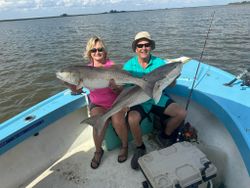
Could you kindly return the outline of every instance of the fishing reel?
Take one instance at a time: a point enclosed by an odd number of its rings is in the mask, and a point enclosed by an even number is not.
[[[242,83],[241,86],[248,86],[249,88],[250,84],[250,74],[246,74],[242,79]]]
[[[196,129],[192,126],[190,126],[192,125],[188,122],[184,124],[180,127],[178,132],[176,141],[179,142],[186,141],[190,142],[194,142],[198,143],[198,134]]]
[[[235,81],[239,80],[240,78],[242,81],[241,87],[242,86],[250,86],[250,78],[249,71],[250,70],[246,69],[244,71],[234,78],[234,79],[227,83],[225,83],[222,85],[232,87]]]

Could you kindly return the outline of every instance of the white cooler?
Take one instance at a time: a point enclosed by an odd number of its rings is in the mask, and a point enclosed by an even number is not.
[[[140,168],[147,180],[147,181],[142,183],[145,188],[147,184],[148,185],[154,188],[184,188],[209,187],[209,183],[211,186],[211,179],[215,177],[217,172],[217,168],[207,159],[206,155],[202,152],[194,145],[188,142],[180,142],[168,147],[160,150],[154,151],[150,153],[145,155],[138,160]]]

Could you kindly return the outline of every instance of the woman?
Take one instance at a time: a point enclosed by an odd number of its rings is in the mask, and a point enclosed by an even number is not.
[[[90,91],[89,97],[90,103],[89,107],[91,116],[100,115],[106,113],[107,109],[111,108],[114,101],[121,91],[121,89],[115,84],[112,79],[110,82],[110,87],[106,88],[96,89]],[[105,47],[104,41],[100,38],[96,36],[90,38],[86,46],[86,50],[83,56],[89,60],[89,66],[104,68],[109,68],[113,66],[114,62],[108,59],[106,45]],[[118,162],[123,162],[127,160],[128,152],[128,146],[127,129],[125,121],[125,111],[121,111],[111,117],[113,127],[121,140],[122,144],[118,158]],[[99,167],[104,151],[102,148],[102,143],[105,135],[105,131],[108,126],[109,122],[107,121],[103,129],[99,135],[96,130],[97,129],[93,129],[93,137],[96,149],[94,153],[94,157],[92,158],[91,165],[92,168],[95,169]]]

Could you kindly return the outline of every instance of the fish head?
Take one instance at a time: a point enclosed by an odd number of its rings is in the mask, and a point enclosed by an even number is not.
[[[79,85],[81,81],[79,76],[79,72],[75,70],[73,71],[69,70],[71,69],[65,68],[63,69],[62,69],[57,72],[56,73],[56,77],[64,82],[66,82],[66,83],[78,86]]]

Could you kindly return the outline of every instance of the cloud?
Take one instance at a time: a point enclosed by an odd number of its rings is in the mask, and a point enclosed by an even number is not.
[[[138,1],[128,0],[0,0],[0,10],[15,9],[33,9],[46,8],[67,7],[87,7],[102,6],[106,5],[109,6],[121,4],[125,4],[133,6],[137,4],[141,5],[152,4],[156,5],[159,4],[174,4],[174,3],[186,5],[188,4],[192,4],[199,3],[197,4],[212,2],[212,0],[142,0]]]
[[[14,1],[16,0],[0,0],[0,9],[3,10],[10,9],[15,8],[13,9],[20,8],[29,8],[34,6],[37,4],[33,1],[25,0]]]
[[[0,19],[18,18],[33,17],[50,16],[59,15],[63,13],[73,14],[94,13],[107,12],[111,10],[125,10],[123,11],[132,10],[143,10],[147,9],[168,8],[174,8],[194,6],[204,6],[216,4],[220,3],[221,4],[229,2],[232,2],[232,0],[223,0],[219,1],[209,0],[142,0],[138,1],[132,0],[0,0]]]
[[[0,0],[0,8],[3,9],[8,7],[12,7],[10,6],[14,3],[13,2],[4,0]]]
[[[123,3],[129,2],[127,3],[133,3],[133,1],[127,0],[80,0],[0,0],[0,9],[20,8],[32,8],[30,9],[37,8],[45,8],[52,7],[50,8],[57,7],[72,7],[87,6],[92,7],[90,6],[103,5],[109,5]],[[141,0],[142,3],[152,2],[155,0]],[[158,1],[161,2],[166,2],[170,0],[164,0],[162,1]]]
[[[100,1],[96,0],[0,0],[0,9],[20,8],[22,9],[23,8],[28,9],[28,8],[32,9],[37,8],[45,8],[52,7],[50,8],[57,7],[70,7],[89,6],[101,5],[110,4],[116,4],[122,2],[122,0],[104,0]]]

